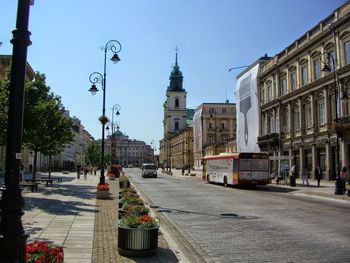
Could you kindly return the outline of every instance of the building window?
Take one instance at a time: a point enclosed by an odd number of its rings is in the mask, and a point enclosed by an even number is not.
[[[276,123],[272,116],[270,116],[269,119],[270,133],[275,133],[276,132],[275,129],[275,123]]]
[[[222,108],[222,113],[225,114],[226,114],[226,108]]]
[[[267,102],[271,101],[272,99],[272,92],[271,83],[269,83],[267,87]]]
[[[265,88],[262,88],[261,98],[261,102],[262,104],[266,103],[265,96]]]
[[[325,124],[324,111],[325,110],[324,106],[324,102],[323,100],[319,100],[318,102],[317,100],[318,117],[318,121],[319,125],[323,125]]]
[[[350,40],[346,41],[344,43],[344,51],[345,63],[346,65],[350,64]]]
[[[289,122],[290,124],[289,117],[289,111],[288,109],[284,111],[284,132],[289,133],[290,131],[290,127]]]
[[[305,120],[306,128],[311,128],[313,125],[312,120],[312,116],[311,103],[309,103],[305,105]]]
[[[225,128],[225,123],[221,123],[221,129],[224,130]]]
[[[209,123],[209,129],[212,129],[212,123]]]
[[[327,58],[331,72],[334,72],[335,68],[334,61],[335,63],[334,59],[335,61],[335,54],[334,50],[330,50],[332,51],[327,52]]]
[[[175,130],[179,130],[179,124],[176,120],[175,125]]]
[[[176,98],[175,101],[175,108],[178,108],[179,106],[179,99]]]
[[[314,80],[315,80],[319,79],[321,75],[320,76],[321,70],[320,58],[319,57],[315,57],[317,58],[314,58],[313,62],[314,76]]]
[[[291,91],[295,90],[297,86],[296,75],[296,71],[294,70],[293,69],[290,73],[290,87]]]
[[[308,83],[308,68],[306,63],[302,65],[301,68],[301,78],[302,86],[307,85]]]
[[[301,127],[300,122],[300,113],[299,106],[296,106],[294,109],[294,129],[295,131],[299,131]]]
[[[275,78],[273,82],[274,97],[274,98],[278,97],[278,95],[277,82]]]
[[[287,91],[286,79],[285,77],[281,79],[281,92],[282,96],[285,95],[286,95]]]

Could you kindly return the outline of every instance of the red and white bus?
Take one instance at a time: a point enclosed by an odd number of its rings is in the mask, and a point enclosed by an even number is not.
[[[221,183],[225,185],[265,185],[270,183],[269,168],[269,158],[268,154],[262,153],[223,153],[223,154],[212,156],[206,156],[202,158],[203,162],[203,176],[208,182]]]

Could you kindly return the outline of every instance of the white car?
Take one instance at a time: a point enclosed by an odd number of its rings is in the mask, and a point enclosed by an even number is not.
[[[154,164],[150,163],[144,163],[141,168],[142,172],[142,177],[152,177],[157,178],[157,168]]]

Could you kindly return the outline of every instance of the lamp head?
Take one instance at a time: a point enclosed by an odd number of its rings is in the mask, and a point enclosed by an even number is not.
[[[109,127],[108,125],[106,128],[106,129],[108,132],[110,128]]]
[[[110,59],[114,62],[112,63],[116,63],[120,61],[120,59],[117,53],[114,53],[113,57]]]
[[[95,95],[98,91],[98,90],[95,84],[93,84],[89,90],[89,93],[90,91],[92,95]]]
[[[119,116],[120,114],[119,110],[118,112],[117,110],[116,115]]]

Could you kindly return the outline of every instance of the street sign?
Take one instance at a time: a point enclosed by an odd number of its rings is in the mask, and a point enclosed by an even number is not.
[[[289,171],[289,165],[288,164],[284,164],[283,169],[286,173],[287,172]]]

